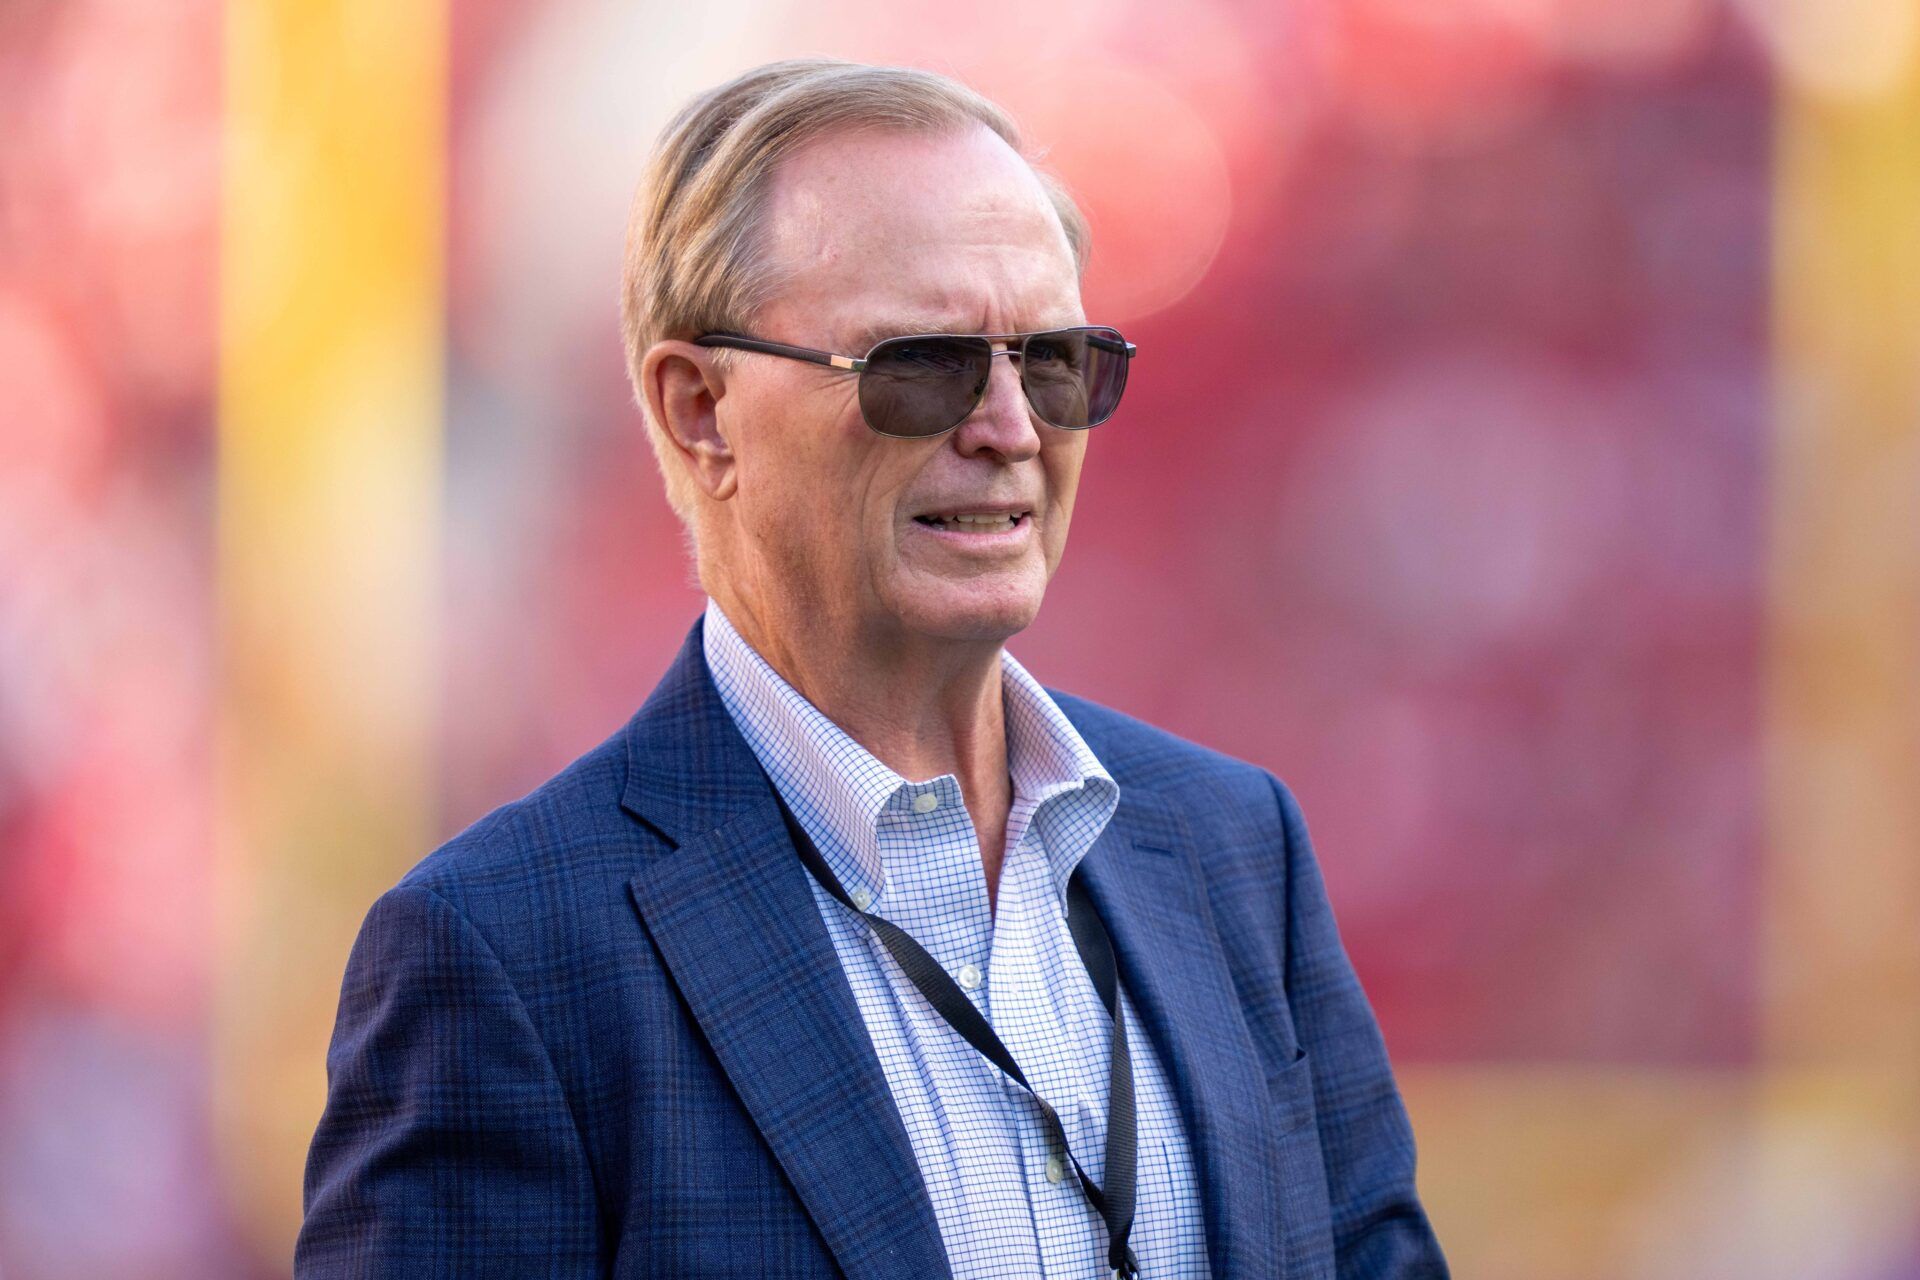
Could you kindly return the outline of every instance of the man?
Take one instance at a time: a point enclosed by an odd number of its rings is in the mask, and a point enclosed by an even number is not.
[[[1037,683],[1002,646],[1033,619],[1063,552],[1089,429],[1114,411],[1133,349],[1080,309],[1086,227],[1064,194],[1023,159],[1012,123],[955,82],[922,72],[807,60],[763,67],[695,101],[669,126],[635,207],[622,305],[629,363],[672,503],[689,527],[708,607],[660,685],[626,728],[528,796],[495,812],[414,867],[370,912],[350,960],[329,1060],[329,1101],[310,1153],[298,1275],[1030,1277],[1444,1277],[1446,1268],[1414,1189],[1414,1144],[1374,1018],[1340,944],[1298,805],[1273,775]]]

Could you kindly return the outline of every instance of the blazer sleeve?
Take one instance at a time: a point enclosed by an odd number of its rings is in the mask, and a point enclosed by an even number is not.
[[[1286,848],[1289,913],[1286,991],[1300,1041],[1311,1061],[1319,1129],[1331,1204],[1338,1280],[1448,1280],[1448,1268],[1415,1187],[1415,1146],[1410,1122],[1392,1075],[1383,1036],[1342,943],[1300,807],[1284,783],[1272,777],[1281,812]]]
[[[327,1277],[594,1276],[602,1272],[596,1202],[590,1167],[569,1105],[542,1041],[501,963],[475,928],[446,898],[426,887],[404,884],[385,893],[370,910],[351,952],[328,1056],[329,1093],[308,1157],[294,1271],[299,1280]]]

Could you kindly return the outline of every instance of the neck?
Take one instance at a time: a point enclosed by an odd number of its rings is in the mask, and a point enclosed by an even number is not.
[[[822,608],[770,614],[721,586],[711,593],[733,627],[797,692],[882,763],[911,782],[955,774],[977,831],[991,901],[996,885],[1011,789],[1007,756],[999,640],[951,640],[889,632],[872,634],[852,628]]]

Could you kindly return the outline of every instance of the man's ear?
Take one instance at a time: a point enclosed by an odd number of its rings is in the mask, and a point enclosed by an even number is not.
[[[733,495],[738,479],[734,455],[718,424],[718,404],[727,390],[725,374],[711,350],[684,341],[670,340],[656,343],[643,356],[640,381],[650,416],[660,425],[689,473],[712,500],[724,501]]]

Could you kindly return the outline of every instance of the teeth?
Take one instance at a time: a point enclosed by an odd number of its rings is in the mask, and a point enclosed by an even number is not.
[[[927,517],[942,527],[961,526],[981,532],[1009,532],[1016,526],[1019,517],[1014,515],[983,513],[961,513],[957,514]]]

